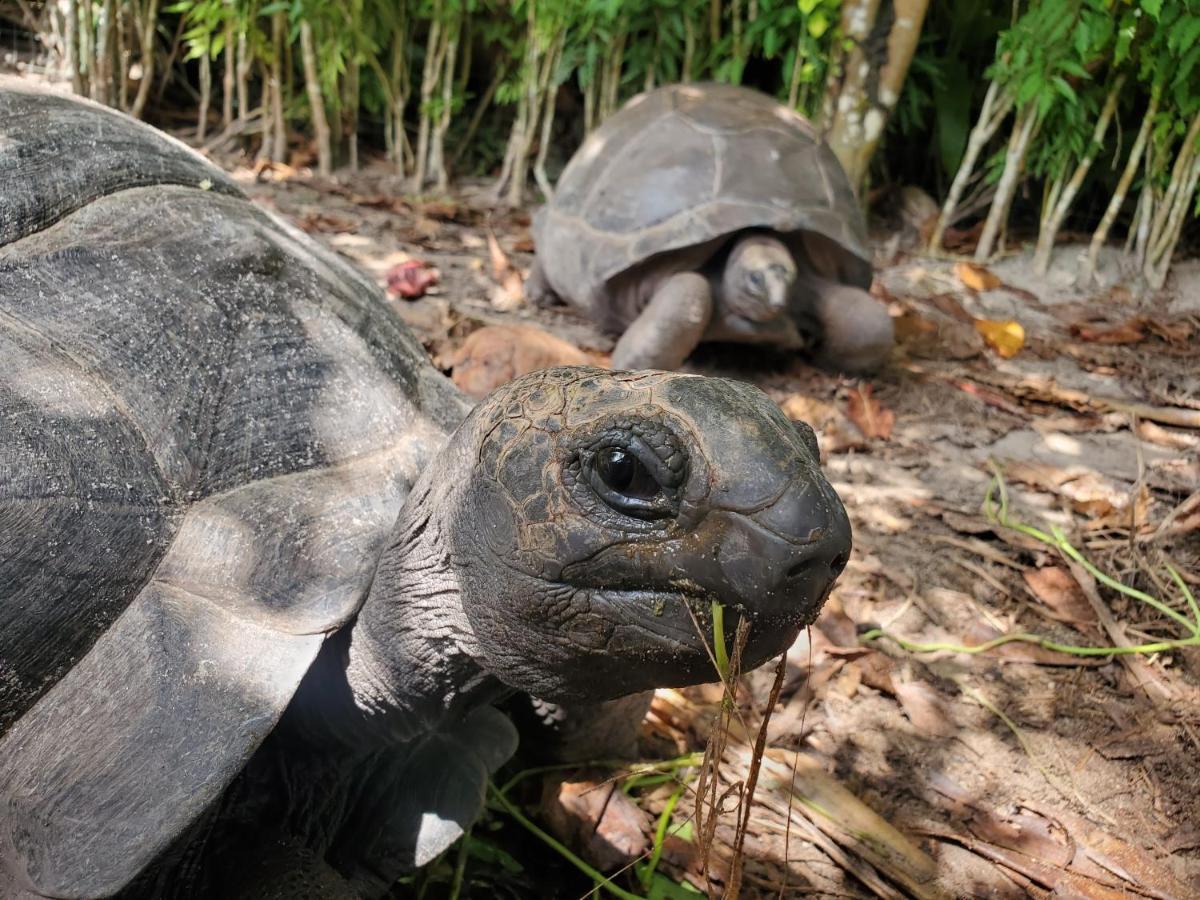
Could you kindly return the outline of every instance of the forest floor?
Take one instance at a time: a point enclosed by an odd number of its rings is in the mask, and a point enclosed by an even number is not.
[[[1078,290],[1070,277],[1079,248],[1065,247],[1048,277],[1038,279],[1020,252],[982,270],[912,252],[914,234],[876,235],[881,252],[874,291],[896,316],[899,345],[892,365],[873,378],[857,379],[819,371],[796,359],[722,349],[701,351],[687,368],[751,381],[818,432],[828,475],[848,508],[856,532],[853,558],[818,622],[790,652],[745,840],[747,860],[741,896],[1200,897],[1200,648],[1150,655],[1073,655],[1020,641],[977,652],[979,644],[1011,632],[1038,635],[1065,645],[1105,647],[1191,638],[1200,633],[1136,597],[1112,589],[1086,567],[1014,525],[1057,526],[1095,568],[1161,601],[1188,621],[1196,617],[1168,566],[1200,593],[1200,266],[1184,261],[1163,294],[1141,297],[1108,259],[1100,287]],[[392,299],[442,370],[451,374],[468,334],[489,325],[533,324],[568,342],[602,365],[613,341],[565,309],[538,310],[523,301],[516,276],[531,264],[529,214],[491,206],[483,190],[468,186],[448,197],[409,198],[381,165],[327,183],[281,165],[255,170],[231,158],[224,161],[257,204],[276,211],[393,287]],[[608,840],[617,856],[649,852],[656,815],[679,794],[657,870],[704,888],[703,834],[691,822],[695,792],[669,782],[635,791],[634,824],[603,824],[591,841]],[[500,836],[475,835],[462,896],[586,896],[566,875],[530,874],[528,857],[499,840],[517,828],[492,824]],[[644,730],[647,760],[702,750],[721,701],[719,687],[660,692]],[[728,877],[735,813],[719,816],[706,864],[714,893]],[[737,700],[752,737],[773,684],[771,671],[743,676]],[[734,736],[725,750],[721,790],[746,778],[749,748]],[[996,471],[1007,486],[1008,526],[989,516],[983,502]],[[396,296],[397,284],[419,280],[425,263],[439,278],[418,300]],[[869,636],[876,627],[907,642],[944,645],[934,651]],[[501,343],[510,349],[528,338],[510,334]],[[636,879],[617,880],[640,895]]]

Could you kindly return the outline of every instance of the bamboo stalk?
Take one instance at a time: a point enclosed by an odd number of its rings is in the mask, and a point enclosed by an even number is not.
[[[985,262],[991,255],[997,243],[997,237],[1006,224],[1011,206],[1038,118],[1034,104],[1029,104],[1017,114],[1006,155],[1004,168],[974,255],[975,262]]]
[[[360,62],[356,51],[347,65],[345,85],[347,120],[346,124],[347,164],[351,172],[357,172],[359,168],[359,119],[361,83],[360,78]]]
[[[233,20],[230,16],[225,22],[224,29],[225,39],[222,53],[223,61],[222,102],[222,124],[225,129],[229,128],[233,120],[233,106],[236,76],[235,75],[235,50]]]
[[[85,91],[91,99],[96,100],[98,87],[96,77],[95,40],[95,32],[92,0],[83,0],[80,6],[82,17],[79,35],[80,39],[80,57]]]
[[[117,5],[116,28],[116,69],[115,76],[117,80],[117,104],[120,109],[128,111],[129,107],[128,86],[128,54],[126,37],[127,15],[125,3]]]
[[[286,12],[276,11],[271,18],[273,53],[270,78],[271,96],[271,122],[274,133],[271,160],[275,162],[287,162],[287,134],[283,111],[283,50],[286,21]]]
[[[103,0],[101,19],[97,34],[96,47],[96,65],[94,97],[100,102],[110,106],[113,101],[113,83],[114,59],[112,35],[115,6],[114,0]]]
[[[1143,274],[1150,286],[1156,289],[1163,287],[1173,252],[1181,233],[1184,219],[1191,206],[1197,183],[1200,178],[1200,161],[1196,153],[1196,144],[1200,134],[1200,111],[1193,119],[1176,156],[1168,189],[1150,226],[1147,242],[1148,251],[1143,266]]]
[[[1042,220],[1034,257],[1034,268],[1037,273],[1044,275],[1048,270],[1054,242],[1061,225],[1101,148],[1103,139],[1113,118],[1120,93],[1126,77],[1122,74],[1115,79],[1109,91],[1093,131],[1090,144],[1064,187],[1050,201],[1048,215]],[[1061,179],[1056,181],[1056,186],[1062,186]]]
[[[271,76],[265,61],[260,61],[260,80],[262,87],[260,95],[260,111],[258,117],[262,124],[261,129],[262,141],[256,158],[258,162],[266,162],[272,160],[274,156],[274,130],[272,122],[272,102],[273,92],[270,87],[271,81]]]
[[[497,67],[492,79],[480,100],[474,104],[475,108],[471,118],[449,164],[451,170],[457,169],[459,162],[466,151],[471,145],[472,140],[481,123],[485,113],[508,72],[506,65],[502,61]]]
[[[211,89],[212,85],[210,56],[206,50],[199,59],[199,73],[200,95],[197,122],[196,140],[200,143],[204,142],[207,130],[207,122],[211,98]]]
[[[553,76],[563,49],[565,33],[560,31],[552,44],[545,61],[547,73],[547,86],[544,92],[541,131],[538,152],[535,160],[534,171],[535,178],[547,202],[553,198],[553,190],[545,171],[545,164],[550,144],[559,84]]]
[[[72,90],[75,94],[82,95],[84,91],[82,75],[80,71],[79,48],[79,0],[67,0],[64,14],[64,30],[66,46],[65,62],[70,74]]]
[[[694,30],[690,17],[685,14],[684,18],[685,38],[684,53],[681,65],[681,81],[686,83],[691,81],[696,42]]]
[[[317,147],[318,171],[321,177],[330,177],[332,168],[332,158],[330,140],[330,131],[320,84],[317,60],[311,24],[308,20],[302,20],[300,27],[301,51],[305,81]]]
[[[433,134],[432,175],[438,190],[444,192],[448,187],[449,178],[446,164],[445,139],[452,117],[452,102],[454,97],[456,60],[462,24],[462,17],[457,15],[452,27],[447,29],[446,48],[444,54],[444,64],[441,79],[441,106]]]
[[[237,116],[240,121],[245,119],[250,115],[249,102],[249,75],[252,63],[249,52],[246,29],[242,28],[238,31],[237,48],[237,64],[236,68],[237,80],[236,88],[237,100]]]
[[[940,251],[945,230],[949,225],[969,181],[981,153],[1013,106],[1013,100],[1006,92],[1002,92],[997,81],[992,81],[988,87],[978,119],[970,134],[964,155],[941,210],[930,239],[930,250]]]
[[[1093,235],[1085,262],[1080,275],[1081,283],[1088,284],[1093,280],[1100,250],[1107,238],[1108,233],[1122,206],[1129,187],[1134,177],[1151,130],[1153,119],[1157,111],[1160,95],[1160,87],[1156,84],[1152,90],[1148,108],[1117,186]]]
[[[149,0],[140,31],[140,61],[142,69],[142,77],[130,113],[136,118],[140,118],[144,111],[152,85],[155,68],[154,37],[158,14],[158,0]]]
[[[1196,142],[1200,134],[1200,111],[1191,122],[1175,160],[1167,190],[1152,223],[1150,250],[1152,257],[1160,255],[1165,238],[1160,237],[1165,231],[1167,221],[1171,216],[1195,151]]]
[[[441,3],[439,0],[434,5],[434,15],[427,38],[425,59],[423,63],[420,93],[418,136],[415,151],[416,156],[412,178],[412,190],[419,192],[426,181],[431,125],[429,107],[435,86],[435,80],[439,77],[441,66],[442,40]]]

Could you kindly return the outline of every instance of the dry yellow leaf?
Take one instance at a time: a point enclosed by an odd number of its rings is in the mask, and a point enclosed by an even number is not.
[[[960,262],[955,265],[954,270],[960,281],[967,287],[976,291],[985,291],[997,289],[1002,285],[1000,278],[983,266],[967,262]]]
[[[1008,359],[1016,355],[1023,347],[1025,340],[1025,333],[1023,327],[1015,320],[1001,320],[975,319],[974,324],[990,348],[1003,358]]]

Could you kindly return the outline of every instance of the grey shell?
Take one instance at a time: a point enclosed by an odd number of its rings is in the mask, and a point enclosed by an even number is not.
[[[117,890],[220,794],[278,719],[323,640],[359,609],[386,535],[414,478],[465,413],[466,403],[432,365],[374,285],[302,234],[250,204],[231,180],[183,145],[122,115],[0,76],[0,896],[97,896]]]
[[[843,281],[864,287],[870,284],[871,269],[864,221],[847,178],[836,157],[802,116],[764,94],[745,88],[716,84],[668,85],[635,97],[586,139],[563,172],[552,200],[535,217],[534,234],[539,263],[556,294],[600,314],[610,281],[655,257],[674,252],[681,257],[677,269],[693,268],[715,249],[714,242],[744,229],[763,228],[783,233],[815,232],[833,241],[842,252],[837,273]]]

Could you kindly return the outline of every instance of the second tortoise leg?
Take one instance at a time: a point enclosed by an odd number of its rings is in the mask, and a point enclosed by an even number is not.
[[[615,347],[612,360],[613,369],[622,370],[657,369],[676,370],[699,344],[712,316],[713,302],[710,284],[706,278],[694,272],[675,274],[663,282],[642,312],[627,328]]]

